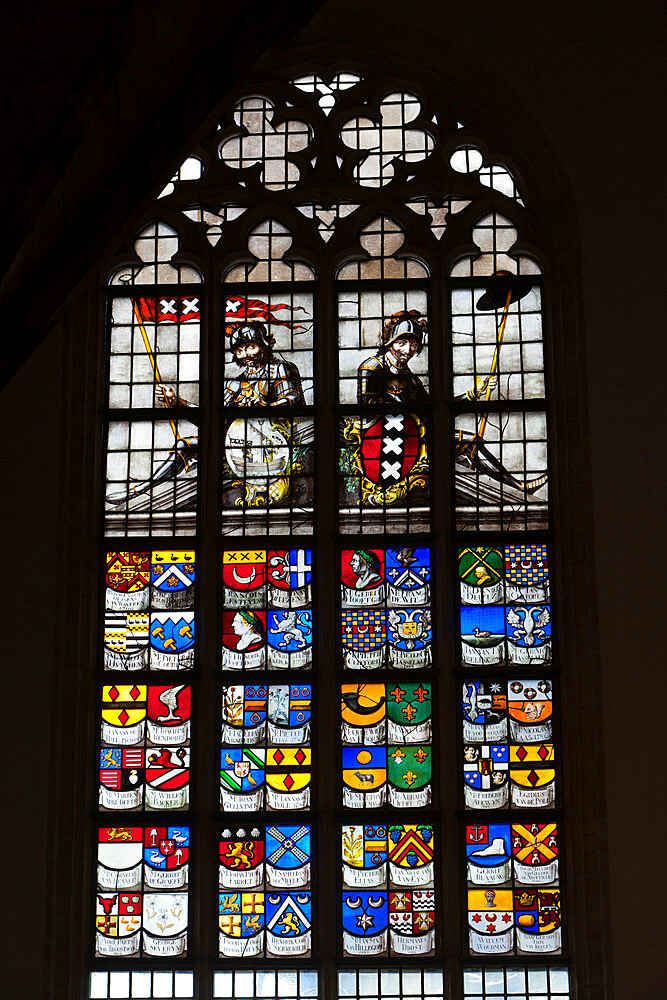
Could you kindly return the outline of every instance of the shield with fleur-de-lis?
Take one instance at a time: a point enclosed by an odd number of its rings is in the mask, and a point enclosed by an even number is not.
[[[401,807],[419,807],[428,804],[431,798],[432,751],[429,745],[402,744],[397,746],[391,745],[387,748],[388,781],[389,785],[388,793],[390,804]]]
[[[387,685],[388,736],[391,741],[406,743],[429,742],[431,737],[431,682],[418,680]]]

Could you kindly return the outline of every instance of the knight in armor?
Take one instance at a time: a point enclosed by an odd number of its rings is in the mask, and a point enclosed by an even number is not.
[[[274,352],[275,339],[262,322],[254,322],[240,325],[229,325],[226,329],[229,339],[229,348],[242,375],[235,379],[225,379],[224,406],[301,406],[305,403],[299,370],[296,365],[283,359]]]
[[[417,310],[402,310],[392,315],[384,324],[377,353],[360,364],[357,374],[357,400],[359,404],[378,405],[390,403],[410,403],[427,401],[428,395],[420,377],[409,369],[409,361],[421,352],[425,342],[427,323]]]

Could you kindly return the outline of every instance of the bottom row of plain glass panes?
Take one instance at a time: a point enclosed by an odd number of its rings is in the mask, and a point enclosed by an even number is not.
[[[463,974],[464,1000],[570,1000],[569,977],[567,968],[530,968],[513,966],[505,968],[466,968]],[[433,968],[394,968],[380,969],[347,969],[338,971],[338,998],[343,1000],[442,1000],[444,993],[443,969]],[[217,1000],[256,1000],[260,998],[283,998],[294,1000],[319,997],[317,969],[246,970],[230,969],[213,973],[213,997]],[[89,999],[96,1000],[196,1000],[193,971],[131,971],[92,972],[90,978]]]

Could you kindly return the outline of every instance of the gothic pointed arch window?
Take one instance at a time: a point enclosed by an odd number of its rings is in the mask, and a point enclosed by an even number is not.
[[[570,1000],[569,953],[561,851],[565,826],[559,728],[559,657],[551,627],[558,608],[551,583],[554,529],[549,458],[548,291],[532,199],[507,154],[451,112],[449,95],[406,71],[398,84],[374,64],[348,66],[344,59],[329,67],[276,72],[238,91],[157,197],[107,281],[104,517],[99,563],[105,615],[98,648],[96,750],[99,762],[87,997],[308,998]]]

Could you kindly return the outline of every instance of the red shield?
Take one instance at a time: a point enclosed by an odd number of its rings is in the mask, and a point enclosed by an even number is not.
[[[394,485],[407,476],[417,460],[419,449],[419,432],[415,420],[408,415],[385,414],[373,421],[363,434],[361,448],[361,462],[366,478],[384,488]]]

